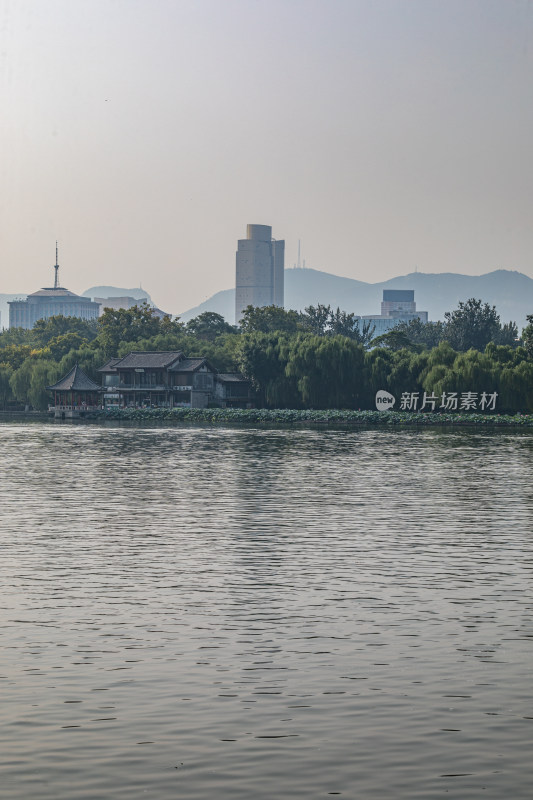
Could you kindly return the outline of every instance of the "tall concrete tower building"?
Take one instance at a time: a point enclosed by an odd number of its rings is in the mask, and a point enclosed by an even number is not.
[[[284,240],[275,241],[272,237],[272,226],[249,224],[247,228],[247,239],[239,240],[236,256],[236,323],[240,322],[243,310],[249,305],[256,306],[264,306],[273,305],[284,307],[284,254],[285,244]]]

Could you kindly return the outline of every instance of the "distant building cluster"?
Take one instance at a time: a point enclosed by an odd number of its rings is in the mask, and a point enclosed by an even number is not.
[[[239,240],[236,256],[236,270],[235,317],[237,325],[241,320],[246,306],[262,307],[272,305],[284,307],[284,240],[277,241],[272,238],[272,227],[264,225],[248,224],[247,229],[247,239]],[[417,311],[413,290],[383,290],[383,299],[381,305],[381,314],[356,317],[361,331],[367,323],[373,326],[375,337],[392,329],[401,321],[409,322],[414,319],[419,319],[423,322],[428,322],[428,311]]]
[[[59,269],[57,243],[56,244],[56,262],[54,266],[55,274],[53,287],[45,287],[29,295],[24,299],[9,301],[9,328],[15,328],[32,329],[37,321],[41,319],[46,320],[54,316],[76,317],[86,320],[94,320],[103,314],[105,307],[113,310],[128,309],[142,302],[130,296],[104,297],[96,297],[92,300],[86,297],[80,296],[59,285]],[[168,315],[159,308],[151,307],[154,314],[160,319]]]
[[[285,241],[272,239],[272,227],[267,225],[247,224],[247,239],[238,240],[238,249],[236,255],[236,275],[235,320],[238,325],[246,308],[250,305],[257,307],[275,305],[283,308],[284,302],[284,257]]]
[[[9,302],[9,327],[31,329],[39,319],[48,319],[53,316],[60,315],[67,317],[76,317],[86,320],[98,319],[100,305],[87,298],[79,296],[59,285],[58,274],[59,270],[57,241],[56,243],[56,261],[54,267],[54,286],[43,288],[27,296],[26,300],[15,300]]]
[[[26,300],[9,301],[9,325],[13,328],[31,329],[39,319],[46,319],[58,315],[76,317],[87,320],[97,319],[99,315],[99,304],[59,286],[44,288],[28,296]]]
[[[238,324],[246,307],[284,306],[284,263],[285,241],[272,238],[272,227],[267,225],[247,224],[247,238],[238,241],[236,257],[235,318]],[[9,301],[9,327],[31,329],[37,321],[59,315],[90,320],[97,319],[107,307],[113,310],[128,309],[139,303],[134,297],[128,296],[90,298],[79,296],[59,285],[58,276],[57,242],[54,286],[40,289],[24,299]],[[367,325],[373,326],[375,336],[385,333],[400,323],[417,319],[428,322],[428,311],[417,311],[413,290],[388,289],[383,291],[381,314],[355,317],[361,330]],[[165,312],[152,307],[152,311],[160,318],[166,316]]]

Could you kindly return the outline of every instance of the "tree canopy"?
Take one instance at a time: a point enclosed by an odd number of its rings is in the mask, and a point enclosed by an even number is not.
[[[459,302],[458,308],[454,311],[445,313],[445,338],[455,350],[466,351],[470,349],[483,350],[489,342],[494,341],[501,329],[500,319],[495,306],[491,306],[487,303],[483,304],[481,300],[472,298],[464,302]]]
[[[247,306],[243,312],[240,328],[243,333],[269,333],[277,331],[291,334],[295,333],[299,330],[300,322],[300,315],[297,311],[285,309],[274,305],[259,307]]]
[[[168,315],[161,320],[156,312],[146,302],[127,309],[112,309],[106,308],[98,321],[98,338],[100,345],[108,358],[118,355],[120,343],[125,341],[132,342],[153,337],[160,333],[180,333],[184,326],[178,321],[173,321]]]
[[[229,334],[237,332],[237,328],[226,322],[223,316],[217,313],[207,311],[191,319],[185,326],[186,332],[200,339],[208,341],[213,341],[219,336],[227,333]]]
[[[110,357],[125,355],[132,350],[178,350],[189,356],[205,357],[222,372],[242,371],[257,392],[257,403],[268,407],[373,408],[375,392],[382,388],[398,396],[403,392],[438,392],[498,391],[503,410],[530,410],[533,405],[533,314],[529,315],[519,343],[515,323],[502,324],[495,308],[472,298],[447,314],[445,322],[424,323],[419,320],[401,322],[383,336],[375,337],[371,324],[362,325],[355,315],[323,304],[307,307],[303,313],[274,306],[246,309],[239,329],[214,312],[204,312],[185,324],[168,316],[161,319],[146,303],[126,310],[106,310],[99,320],[91,323],[75,318],[56,317],[39,321],[32,330],[12,329],[0,333],[0,408],[17,403],[45,409],[48,401],[46,387],[78,363],[90,378],[99,381],[98,368]]]

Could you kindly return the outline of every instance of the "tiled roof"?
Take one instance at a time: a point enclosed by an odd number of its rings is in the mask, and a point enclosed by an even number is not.
[[[175,365],[170,368],[170,371],[175,372],[193,372],[203,365],[209,366],[205,358],[188,358],[181,361]]]
[[[116,369],[133,368],[160,368],[164,369],[168,368],[175,362],[184,357],[180,351],[150,351],[144,352],[134,351],[123,358],[118,360],[114,366]]]
[[[99,391],[101,387],[89,378],[77,364],[76,364],[67,375],[66,375],[54,385],[46,387],[48,391]]]
[[[238,373],[218,373],[217,380],[224,382],[244,382],[248,383],[248,380],[242,375]]]
[[[122,359],[118,358],[112,358],[96,371],[101,372],[116,372],[115,365]]]

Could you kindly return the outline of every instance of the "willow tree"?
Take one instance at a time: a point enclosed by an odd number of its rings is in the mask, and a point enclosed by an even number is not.
[[[296,380],[299,393],[303,404],[314,408],[355,408],[359,405],[363,379],[363,372],[365,351],[361,345],[343,336],[332,337],[301,335],[291,341],[286,369],[286,375]]]

